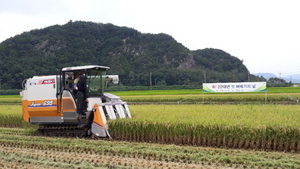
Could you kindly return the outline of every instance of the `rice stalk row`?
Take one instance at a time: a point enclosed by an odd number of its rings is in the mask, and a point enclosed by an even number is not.
[[[168,144],[185,145],[201,146],[234,148],[253,149],[279,151],[287,151],[300,152],[300,127],[286,127],[268,126],[256,128],[234,125],[236,126],[214,125],[210,125],[175,123],[168,123],[146,122],[122,120],[109,121],[109,130],[113,138],[119,140],[142,142],[147,142]]]
[[[23,121],[22,117],[20,115],[14,114],[0,114],[0,127],[13,128],[22,128],[27,129],[29,133],[35,133],[35,130],[38,128],[34,125],[31,125],[30,123]]]

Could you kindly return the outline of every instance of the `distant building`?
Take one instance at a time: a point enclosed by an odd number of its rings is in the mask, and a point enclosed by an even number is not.
[[[293,87],[300,87],[300,83],[293,83]]]

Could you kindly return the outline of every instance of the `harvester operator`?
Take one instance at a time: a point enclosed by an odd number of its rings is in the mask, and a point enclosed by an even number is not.
[[[86,95],[86,82],[85,75],[82,73],[80,73],[78,77],[74,79],[74,94],[76,98],[77,108],[77,112],[79,116],[85,116],[84,110]]]

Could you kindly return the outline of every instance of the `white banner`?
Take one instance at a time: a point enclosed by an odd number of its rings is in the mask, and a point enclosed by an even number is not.
[[[203,92],[261,92],[266,91],[266,82],[234,82],[230,83],[203,83]]]

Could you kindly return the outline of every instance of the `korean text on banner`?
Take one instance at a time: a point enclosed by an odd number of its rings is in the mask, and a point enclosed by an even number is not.
[[[234,82],[230,83],[203,83],[203,92],[262,92],[266,91],[266,82]]]

